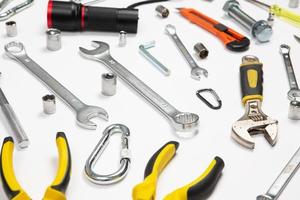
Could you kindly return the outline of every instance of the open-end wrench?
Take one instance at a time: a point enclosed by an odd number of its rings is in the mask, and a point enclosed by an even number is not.
[[[165,28],[166,32],[172,39],[173,40],[180,51],[190,66],[191,68],[191,76],[193,79],[200,80],[202,75],[206,77],[208,76],[208,72],[206,69],[199,67],[186,48],[178,36],[176,32],[176,29],[174,25],[168,24]]]
[[[300,166],[300,147],[285,167],[272,185],[269,189],[266,194],[257,196],[257,200],[277,200],[289,182],[295,174],[299,168]]]
[[[80,47],[81,54],[87,58],[101,62],[105,65],[114,73],[119,77],[132,88],[140,94],[144,98],[153,105],[169,119],[175,129],[180,132],[186,132],[178,135],[182,137],[190,137],[194,135],[198,132],[197,128],[199,119],[198,115],[192,113],[180,112],[160,96],[128,70],[114,59],[110,54],[109,45],[106,43],[98,41],[93,41],[93,44],[98,46],[94,49],[90,50]]]
[[[22,43],[18,42],[11,42],[5,45],[5,50],[8,56],[22,64],[50,89],[55,93],[68,105],[76,112],[76,116],[77,122],[81,127],[94,130],[97,126],[96,124],[90,121],[91,118],[98,117],[108,120],[108,115],[106,111],[102,108],[94,106],[90,106],[85,104],[80,100],[66,88],[56,80],[48,73],[28,56]]]

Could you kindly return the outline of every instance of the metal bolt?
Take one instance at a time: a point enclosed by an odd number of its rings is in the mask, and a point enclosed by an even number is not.
[[[42,97],[43,103],[43,110],[45,114],[54,114],[56,111],[56,100],[54,95],[46,95]]]
[[[243,11],[240,9],[240,5],[239,4],[236,0],[227,0],[227,1],[224,6],[223,9],[228,15],[236,21],[241,24],[249,30],[252,36],[256,38],[260,42],[268,42],[272,34],[273,33],[272,28],[268,23],[267,21],[263,20],[256,21],[251,17]]]
[[[17,36],[17,25],[15,21],[9,21],[5,23],[6,25],[6,32],[8,37],[13,37]]]
[[[102,94],[106,96],[112,96],[116,94],[116,88],[117,80],[117,76],[115,74],[111,73],[105,73],[103,74],[102,75]]]

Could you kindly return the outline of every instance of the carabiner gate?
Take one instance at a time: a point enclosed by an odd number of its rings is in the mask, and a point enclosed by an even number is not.
[[[103,135],[99,142],[91,154],[86,162],[85,167],[85,172],[89,180],[96,184],[102,185],[106,185],[115,183],[121,181],[126,175],[129,169],[131,160],[130,158],[129,143],[130,130],[124,125],[120,124],[113,124],[108,127],[104,130]],[[110,174],[105,175],[101,175],[94,172],[93,168],[97,162],[104,150],[107,146],[109,142],[110,137],[116,133],[121,133],[122,135],[122,147],[121,152],[120,165],[119,169],[115,172]]]
[[[216,110],[221,108],[222,106],[222,102],[219,96],[218,95],[213,89],[209,88],[207,89],[202,89],[197,91],[196,93],[197,97],[201,100],[209,107]],[[216,106],[211,103],[200,94],[204,92],[208,92],[214,97],[218,104]]]

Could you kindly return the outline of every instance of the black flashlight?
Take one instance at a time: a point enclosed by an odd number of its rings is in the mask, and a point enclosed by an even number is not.
[[[62,31],[95,31],[116,32],[125,31],[129,33],[137,33],[138,21],[138,9],[116,8],[98,7],[86,6],[82,4],[71,1],[67,2],[50,0],[48,3],[48,7],[47,18],[48,28],[56,28]]]

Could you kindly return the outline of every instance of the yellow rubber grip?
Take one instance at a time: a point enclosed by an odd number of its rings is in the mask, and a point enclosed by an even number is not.
[[[56,137],[56,141],[59,157],[58,168],[57,172],[56,177],[52,183],[47,189],[44,196],[43,200],[66,200],[65,192],[69,183],[71,171],[71,156],[67,139],[64,133],[60,132],[58,132]]]
[[[1,152],[1,159],[0,163],[1,169],[1,177],[3,185],[3,188],[8,198],[8,199],[13,200],[31,200],[31,199],[28,195],[22,188],[18,182],[14,172],[13,159],[14,146],[14,142],[12,137],[8,137],[4,139]]]
[[[219,179],[221,174],[224,167],[224,163],[222,159],[219,157],[215,157],[215,158],[210,164],[203,174],[193,181],[185,186],[182,187],[178,189],[167,195],[164,199],[165,200],[200,200],[205,199],[211,194]]]
[[[287,20],[288,21],[299,27],[300,27],[300,15],[296,13],[283,8],[277,5],[272,5],[270,9],[270,11],[276,15],[277,16]]]
[[[170,161],[175,156],[177,148],[179,144],[176,142],[170,142],[166,144],[155,153],[149,161],[146,168],[145,173],[145,178],[143,182],[137,185],[133,188],[132,195],[132,199],[135,200],[154,200],[156,196],[156,191],[157,181],[160,174]]]

